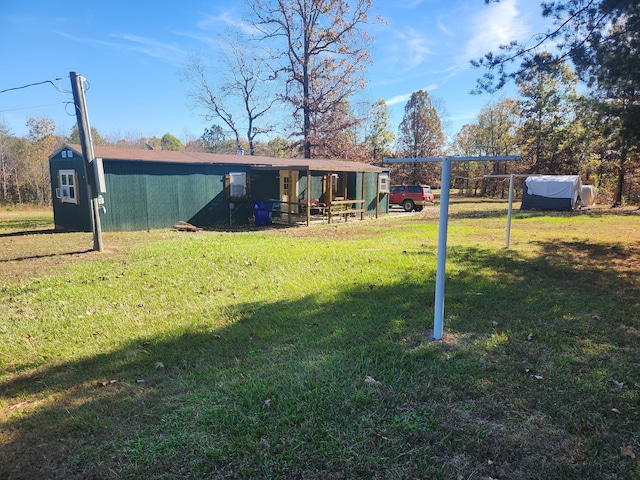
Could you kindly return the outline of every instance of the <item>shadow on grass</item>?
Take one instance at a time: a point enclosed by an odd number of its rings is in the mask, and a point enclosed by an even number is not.
[[[28,260],[33,260],[49,258],[53,258],[79,255],[89,253],[94,251],[91,247],[89,249],[48,254],[34,255],[24,256],[5,259],[0,259],[0,263],[12,262]]]
[[[0,233],[0,238],[13,237],[19,237],[31,235],[46,235],[50,234],[61,233],[52,228],[45,229],[40,229],[28,230],[18,231],[7,233]]]
[[[73,362],[22,372],[2,382],[2,397],[19,400],[4,410],[0,454],[0,478],[420,478],[493,477],[519,479],[637,478],[637,462],[618,453],[621,444],[637,445],[637,390],[612,388],[610,380],[629,378],[638,363],[638,290],[614,267],[634,253],[620,246],[569,243],[541,245],[545,254],[531,261],[516,253],[457,247],[451,251],[445,310],[447,334],[442,342],[430,342],[427,333],[433,317],[432,309],[423,307],[433,299],[433,280],[347,286],[328,302],[314,295],[266,304],[240,303],[230,313],[231,323],[225,328],[213,328],[205,312],[197,328],[176,328],[171,337],[137,338],[106,353]],[[613,405],[626,415],[611,414]]]

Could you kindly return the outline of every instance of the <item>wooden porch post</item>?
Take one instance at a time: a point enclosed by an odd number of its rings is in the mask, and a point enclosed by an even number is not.
[[[365,190],[366,172],[362,172],[362,176],[361,195],[361,199],[362,201],[361,206],[362,212],[361,210],[360,221],[364,220],[365,208]]]
[[[311,189],[311,173],[309,169],[307,169],[307,176],[306,199],[306,222],[308,227],[310,224],[310,220],[311,214],[310,216],[311,204],[311,197],[310,193]]]
[[[291,225],[292,221],[292,204],[291,204],[293,188],[291,170],[287,170],[288,181],[289,189],[287,199],[288,224]]]
[[[332,188],[333,184],[332,179],[332,173],[330,172],[325,175],[327,187],[326,195],[327,197],[328,219],[328,223],[331,224],[332,216]]]
[[[375,213],[375,219],[379,218],[379,211],[380,191],[380,172],[376,173],[376,192]]]
[[[347,185],[348,181],[347,172],[342,172],[343,188],[343,194],[342,196],[344,200],[347,200],[348,198],[348,192]]]

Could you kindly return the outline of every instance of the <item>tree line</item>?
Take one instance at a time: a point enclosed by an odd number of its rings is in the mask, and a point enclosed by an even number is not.
[[[640,84],[640,6],[633,0],[569,0],[544,2],[542,14],[554,19],[555,28],[540,36],[534,47],[512,44],[472,62],[480,71],[477,92],[496,92],[510,80],[517,86],[518,96],[486,104],[474,121],[462,127],[449,142],[443,132],[446,119],[445,105],[422,90],[413,93],[405,106],[403,118],[396,130],[391,124],[386,103],[381,99],[372,104],[358,99],[365,86],[366,68],[370,61],[368,48],[372,40],[365,27],[384,21],[371,13],[371,0],[306,0],[300,3],[277,0],[249,0],[248,33],[233,32],[218,38],[220,57],[207,60],[194,53],[181,71],[183,79],[192,86],[188,95],[196,112],[210,125],[200,137],[183,143],[169,132],[161,138],[107,138],[93,131],[95,145],[289,157],[342,159],[382,165],[384,157],[404,157],[520,155],[523,161],[508,163],[488,162],[454,163],[452,185],[467,195],[504,195],[505,185],[484,177],[491,173],[579,174],[584,182],[594,184],[612,205],[639,204]],[[0,199],[1,203],[51,203],[47,156],[65,141],[78,143],[76,128],[65,138],[55,135],[55,126],[48,118],[32,118],[26,138],[16,138],[0,124]],[[438,186],[440,176],[438,163],[391,165],[392,182],[425,183]],[[560,44],[550,52],[545,47]]]

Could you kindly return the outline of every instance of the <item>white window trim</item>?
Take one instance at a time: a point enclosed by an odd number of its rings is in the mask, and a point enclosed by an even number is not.
[[[78,204],[78,188],[76,180],[76,172],[72,169],[66,169],[64,170],[59,170],[58,175],[59,183],[59,187],[56,191],[56,195],[62,203],[67,203]],[[67,180],[67,184],[63,185],[62,177],[64,176]],[[69,195],[73,190],[73,196]],[[72,191],[69,187],[73,187]]]

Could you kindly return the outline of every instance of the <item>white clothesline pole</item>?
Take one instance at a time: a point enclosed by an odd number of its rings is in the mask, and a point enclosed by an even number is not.
[[[435,292],[433,339],[440,340],[443,335],[444,311],[445,284],[446,274],[446,254],[448,225],[451,167],[451,160],[448,156],[442,159],[441,185],[440,204],[440,214],[438,232],[438,241],[437,264]]]
[[[438,157],[416,158],[390,158],[384,159],[384,163],[413,163],[442,162],[440,205],[440,215],[438,231],[438,245],[435,298],[434,307],[434,319],[433,336],[434,340],[441,340],[443,335],[446,267],[446,257],[449,199],[450,195],[451,165],[452,161],[516,161],[520,160],[520,156],[495,156],[493,157]]]

